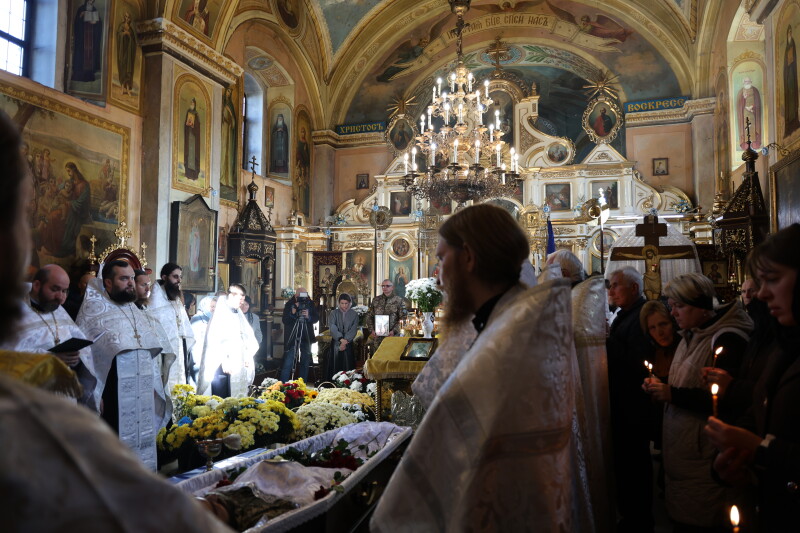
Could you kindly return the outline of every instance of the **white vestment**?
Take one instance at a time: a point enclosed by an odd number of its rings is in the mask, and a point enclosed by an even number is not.
[[[610,440],[610,413],[608,383],[608,369],[606,351],[606,327],[607,293],[602,276],[593,276],[575,286],[572,291],[573,328],[583,401],[578,404],[578,414],[583,429],[583,456],[585,460],[594,518],[595,528],[598,532],[612,531],[615,520],[611,497],[613,488],[607,475],[612,471]]]
[[[212,382],[217,369],[221,364],[230,374],[231,397],[247,395],[248,387],[252,382],[255,375],[254,355],[258,352],[259,346],[251,326],[239,308],[231,309],[224,297],[220,297],[217,303],[216,309],[208,325],[198,379],[198,394],[210,394]]]
[[[163,420],[163,414],[166,409],[163,403],[164,392],[160,374],[158,355],[162,349],[157,333],[151,328],[148,320],[133,303],[119,304],[111,300],[100,279],[94,278],[89,283],[77,320],[78,326],[92,338],[102,332],[106,332],[92,347],[97,383],[95,390],[95,400],[99,405],[114,359],[117,366],[119,412],[119,438],[132,449],[149,468],[156,470],[156,453],[155,438]]]
[[[112,532],[153,532],[157,531],[228,532],[232,531],[180,490],[159,476],[146,470],[139,461],[119,440],[106,424],[86,409],[56,396],[0,375],[0,439],[4,444],[0,465],[2,471],[0,513],[3,531],[38,532],[51,531]]]
[[[170,394],[174,385],[187,383],[185,362],[187,352],[190,353],[195,343],[194,334],[186,311],[180,299],[174,300],[169,300],[164,289],[160,283],[156,282],[153,286],[147,310],[160,322],[166,333],[170,344],[168,352],[175,355],[175,362],[168,369],[166,392]]]
[[[559,532],[592,530],[581,518],[586,514],[576,493],[573,422],[575,406],[574,385],[578,377],[573,374],[574,347],[571,318],[570,288],[568,280],[558,279],[525,290],[521,284],[511,289],[498,301],[484,329],[437,394],[381,498],[370,524],[373,532],[480,531],[516,531]]]
[[[40,313],[30,307],[29,296],[21,303],[22,317],[18,324],[14,338],[0,344],[0,349],[22,352],[37,353],[49,353],[49,349],[71,338],[86,339],[85,335],[61,306],[51,313]],[[85,347],[79,351],[81,363],[74,370],[83,389],[82,395],[79,402],[99,412],[99,405],[94,402],[94,391],[97,381],[95,377],[94,363],[92,357],[91,347]]]
[[[429,408],[440,388],[448,379],[458,365],[462,357],[469,349],[476,337],[476,331],[471,322],[467,321],[452,331],[448,332],[420,373],[412,384],[413,395],[418,398],[425,409]]]
[[[169,369],[173,367],[175,362],[176,356],[172,353],[170,340],[162,324],[154,314],[150,312],[148,307],[141,309],[142,313],[147,319],[151,329],[155,332],[162,350],[154,361],[155,374],[161,381],[161,387],[155,387],[155,391],[159,398],[155,402],[155,415],[157,420],[161,420],[159,427],[165,427],[168,423],[172,416],[173,409],[171,395],[171,388],[168,388],[167,380],[169,375]]]

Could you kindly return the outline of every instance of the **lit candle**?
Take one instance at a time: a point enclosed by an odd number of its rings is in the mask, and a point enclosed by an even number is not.
[[[458,160],[458,146],[459,142],[457,138],[454,142],[454,152],[453,163],[456,164],[457,164]]]
[[[459,103],[458,110],[458,117],[459,123],[463,123],[463,104],[461,103]]]
[[[490,142],[494,142],[494,124],[490,124],[489,126],[490,136]]]
[[[514,164],[515,158],[515,148],[512,146],[510,149],[510,157],[511,173],[515,172],[515,168]]]
[[[478,102],[476,109],[478,121],[479,125],[483,125],[482,117],[483,111],[483,106],[479,103]]]
[[[437,89],[440,97],[441,95],[441,90],[442,78],[438,77],[440,78],[437,78]]]
[[[505,176],[506,172],[505,174],[506,166],[504,162],[501,166],[502,173],[501,176],[501,182],[504,186],[506,182]]]
[[[514,162],[515,172],[518,173],[519,171],[519,166],[518,162],[519,156],[517,153],[515,156],[514,154]]]
[[[432,102],[435,102],[436,96],[436,88],[434,85],[432,88]]]
[[[485,95],[486,98],[490,97],[489,96],[489,81],[488,79],[484,81]]]
[[[448,126],[449,126],[449,117],[450,105],[449,103],[445,103],[444,105],[445,115],[445,125]]]
[[[715,383],[711,385],[712,403],[712,407],[713,415],[716,419],[718,416],[718,398],[719,384]]]
[[[420,119],[420,133],[424,132],[425,128],[425,115],[423,114]]]
[[[430,163],[429,163],[432,167],[435,163],[435,157],[437,146],[435,143],[432,143],[430,147],[431,148],[430,153]]]
[[[472,91],[472,87],[473,77],[472,72],[468,73],[468,91],[466,92],[470,92]]]
[[[480,141],[476,139],[475,144],[475,164],[479,164],[480,150]]]
[[[404,159],[405,173],[408,174],[408,167],[409,155],[407,151],[404,155]]]
[[[428,124],[429,130],[433,131],[432,118],[432,112],[433,106],[429,106],[428,109]]]
[[[719,346],[715,351],[713,355],[712,368],[715,368],[718,356],[723,352],[723,347]]]
[[[652,371],[653,365],[646,360],[644,362],[644,366],[648,369],[649,375],[650,379],[654,378],[654,375]]]
[[[499,143],[498,143],[496,147],[497,166],[499,167],[501,164],[501,147]]]
[[[740,518],[738,509],[736,505],[732,505],[730,512],[730,520],[733,527],[733,533],[739,533],[739,528]]]
[[[450,84],[451,92],[455,91],[455,85],[456,75],[454,72],[450,74]]]
[[[495,110],[495,127],[498,131],[498,135],[499,135],[500,125],[500,112],[499,110]]]

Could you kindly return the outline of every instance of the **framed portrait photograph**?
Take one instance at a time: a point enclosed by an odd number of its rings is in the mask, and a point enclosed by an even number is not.
[[[202,196],[198,194],[183,202],[177,201],[172,203],[170,234],[170,261],[174,262],[181,266],[183,270],[182,288],[191,291],[210,292],[214,291],[214,278],[209,275],[209,268],[216,267],[218,254],[216,241],[217,233],[217,212],[209,208]]]
[[[703,274],[711,280],[715,286],[726,286],[728,277],[727,266],[727,262],[723,261],[704,261],[702,265]]]
[[[375,327],[374,331],[376,336],[384,337],[389,335],[389,315],[379,315],[374,315]]]
[[[668,158],[653,158],[652,161],[653,166],[652,173],[654,175],[669,175],[669,167]]]
[[[275,194],[275,190],[273,187],[265,186],[265,208],[274,208],[275,204],[275,199],[274,201]]]
[[[556,184],[546,184],[544,187],[545,204],[549,206],[552,212],[565,211],[571,210],[571,184],[565,183],[560,183]]]
[[[410,337],[401,356],[401,360],[428,361],[433,354],[436,348],[439,339],[433,338],[429,339],[418,337]]]
[[[369,173],[360,173],[356,175],[356,189],[358,190],[365,189],[369,189]]]

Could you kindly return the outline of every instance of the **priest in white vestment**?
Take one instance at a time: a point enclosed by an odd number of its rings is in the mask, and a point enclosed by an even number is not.
[[[157,335],[150,326],[148,320],[135,304],[134,270],[125,261],[113,261],[103,266],[102,277],[91,280],[77,319],[78,326],[92,338],[103,332],[103,336],[91,347],[98,381],[95,391],[95,402],[104,401],[103,416],[118,433],[121,440],[136,453],[146,466],[154,470],[157,464],[155,438],[163,417],[155,415],[166,411],[163,401],[164,394],[157,357],[162,348]]]
[[[208,325],[198,378],[198,394],[213,394],[221,396],[246,396],[255,375],[254,357],[260,347],[251,326],[239,307],[245,296],[245,288],[239,284],[230,284],[228,295],[219,297],[214,313]]]
[[[34,277],[29,293],[21,304],[22,318],[15,332],[15,337],[0,344],[0,349],[32,353],[51,353],[50,349],[72,338],[87,339],[84,334],[71,318],[62,306],[66,298],[69,286],[69,276],[59,265],[47,265],[39,270]],[[83,389],[79,402],[97,411],[100,407],[95,404],[93,395],[96,381],[91,352],[91,348],[88,346],[80,350],[53,354],[64,362],[76,374]]]
[[[440,279],[446,291],[445,330],[472,320],[478,337],[440,388],[380,500],[370,524],[373,532],[479,531],[520,531],[559,532],[592,530],[577,494],[573,435],[575,375],[570,361],[575,358],[571,319],[569,282],[559,279],[528,289],[519,283],[520,265],[529,253],[527,237],[506,211],[484,203],[459,211],[442,224],[437,255],[440,261]]]
[[[180,296],[180,285],[182,278],[182,269],[176,263],[166,263],[161,269],[161,278],[153,285],[148,307],[148,311],[160,322],[166,333],[170,343],[168,352],[175,355],[175,362],[169,367],[166,390],[170,395],[174,385],[191,383],[195,380],[191,377],[192,365],[189,355],[195,343],[194,335],[189,318]]]

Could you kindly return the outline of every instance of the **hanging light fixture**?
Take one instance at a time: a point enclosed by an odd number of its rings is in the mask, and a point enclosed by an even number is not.
[[[463,19],[470,6],[470,0],[449,0],[451,11],[456,15],[457,57],[456,65],[444,81],[439,77],[432,89],[432,100],[425,113],[420,116],[420,132],[410,151],[404,154],[404,188],[418,198],[440,203],[454,200],[460,208],[465,202],[497,197],[512,196],[522,180],[519,173],[518,158],[512,146],[508,166],[503,160],[503,143],[499,109],[488,123],[484,124],[484,115],[493,101],[489,96],[489,80],[485,80],[481,86],[463,62],[462,35],[468,25]],[[447,167],[439,169],[436,165],[437,155],[451,162]],[[422,173],[417,164],[419,154],[423,156],[427,169]],[[434,126],[434,118],[441,119],[444,123],[437,131]]]

